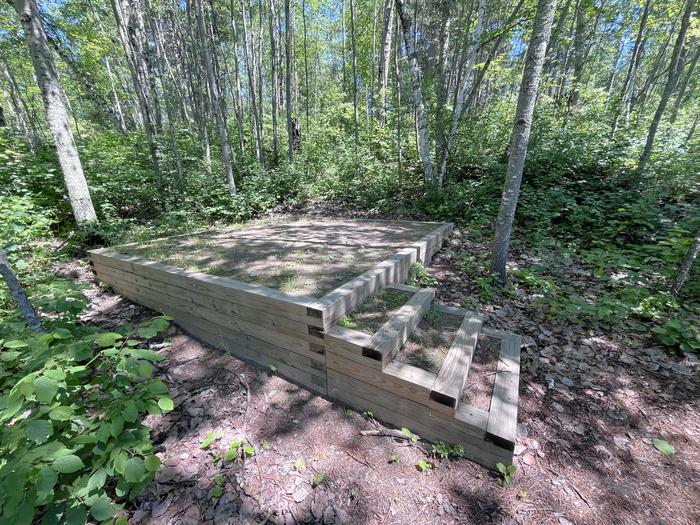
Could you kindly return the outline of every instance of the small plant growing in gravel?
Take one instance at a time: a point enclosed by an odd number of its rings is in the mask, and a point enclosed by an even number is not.
[[[265,440],[262,443],[262,447],[264,450],[268,450],[270,447],[269,441]]]
[[[273,363],[269,363],[268,366],[271,371],[273,374],[277,373],[278,369],[277,365],[276,365]]]
[[[393,464],[393,463],[397,463],[399,459],[399,455],[395,453],[392,453],[389,458],[388,463]]]
[[[347,316],[343,316],[338,322],[338,325],[349,329],[357,329],[358,325],[356,321],[351,317]]]
[[[416,434],[412,433],[408,428],[404,427],[401,430],[404,436],[406,436],[411,442],[415,444],[416,443],[420,440],[420,437]]]
[[[200,449],[206,450],[216,441],[220,440],[223,437],[224,433],[221,429],[216,431],[208,432],[204,439],[200,445]]]
[[[298,471],[306,470],[305,469],[306,467],[301,457],[300,457],[298,458],[297,458],[294,465],[294,469]]]
[[[375,416],[373,416],[373,412],[371,410],[367,410],[362,413],[362,417],[366,419],[371,419]]]
[[[438,441],[433,444],[432,449],[433,455],[442,459],[454,458],[456,459],[464,457],[464,447],[460,444],[451,445],[442,441]]]
[[[502,485],[506,485],[510,483],[511,477],[515,473],[517,469],[515,465],[510,465],[506,466],[502,463],[497,463],[496,467],[498,471],[501,475],[500,481]]]
[[[312,482],[312,487],[315,488],[319,486],[324,480],[325,479],[325,475],[323,473],[319,472],[313,477]]]
[[[430,275],[423,264],[418,262],[412,264],[409,270],[409,276],[406,282],[410,285],[415,286],[433,286],[437,284],[437,279]]]
[[[430,470],[433,466],[430,462],[423,459],[420,459],[417,464],[417,468],[422,472],[425,472]]]
[[[527,498],[527,491],[524,489],[520,489],[518,495],[518,496],[520,499],[524,499]]]

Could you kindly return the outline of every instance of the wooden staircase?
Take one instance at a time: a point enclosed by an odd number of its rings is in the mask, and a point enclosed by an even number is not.
[[[511,464],[516,435],[519,371],[520,337],[514,334],[485,327],[483,318],[469,311],[434,302],[435,290],[396,284],[387,287],[412,294],[410,298],[372,335],[336,325],[327,330],[325,336],[329,396],[340,400],[360,410],[371,410],[377,418],[398,427],[405,427],[427,439],[463,444],[466,457],[493,469],[497,463]],[[462,317],[445,360],[436,374],[394,359],[431,307],[449,315]],[[463,393],[480,335],[499,339],[501,343],[489,410],[482,410],[463,400]]]

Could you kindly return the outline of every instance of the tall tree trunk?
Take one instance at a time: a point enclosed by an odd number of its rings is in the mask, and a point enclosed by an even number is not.
[[[213,108],[216,117],[219,134],[219,140],[229,192],[232,196],[236,194],[236,186],[233,171],[227,120],[223,97],[220,94],[218,82],[214,72],[214,67],[210,47],[209,35],[204,22],[204,12],[202,4],[202,0],[194,0],[194,9],[206,64],[207,77],[212,99]]]
[[[383,27],[379,71],[380,89],[379,93],[380,101],[380,122],[383,127],[386,122],[386,93],[388,88],[389,78],[389,65],[391,57],[391,53],[394,22],[394,10],[393,8],[394,0],[385,0],[384,9]]]
[[[643,174],[647,163],[651,154],[656,134],[662,117],[670,98],[677,88],[678,82],[682,67],[681,60],[681,53],[683,49],[687,32],[694,7],[694,0],[687,0],[686,6],[680,28],[670,60],[668,74],[666,83],[648,133],[645,146],[639,161],[637,172],[638,177]]]
[[[507,170],[500,208],[495,227],[495,234],[491,272],[495,274],[499,283],[504,283],[506,278],[506,262],[521,183],[535,105],[539,88],[542,70],[556,6],[556,0],[538,0],[533,29],[529,43],[515,116]]]
[[[354,0],[350,0],[351,28],[352,63],[353,97],[354,119],[354,129],[355,153],[356,163],[359,159],[359,126],[358,103],[358,90],[357,67],[356,40],[356,25],[355,4]]]
[[[304,63],[304,71],[305,107],[306,129],[306,134],[308,137],[309,131],[309,100],[310,96],[309,83],[308,60],[307,35],[306,12],[306,4],[305,0],[302,0],[302,15],[303,37]]]
[[[258,96],[258,89],[255,47],[251,33],[252,25],[252,11],[249,5],[247,10],[243,0],[240,3],[244,45],[243,49],[248,79],[249,94],[251,107],[251,123],[253,128],[256,145],[256,158],[262,164],[264,164],[264,147],[262,143],[262,124],[260,121],[260,116],[259,105],[263,103]],[[249,28],[247,21],[246,10],[250,16],[251,28]]]
[[[401,74],[400,69],[401,41],[397,37],[395,45],[395,56],[394,65],[396,86],[395,90],[396,102],[396,111],[395,115],[397,134],[397,151],[398,173],[398,179],[399,189],[403,190],[403,169],[402,146],[402,129],[401,125],[402,121],[401,92]],[[399,23],[396,19],[396,31],[398,35]]]
[[[147,77],[145,68],[143,64],[143,56],[135,46],[137,43],[136,30],[132,27],[130,10],[135,8],[123,0],[112,0],[112,5],[119,36],[126,55],[141,112],[141,116],[152,160],[156,185],[160,193],[162,189],[162,184],[159,157],[159,148],[155,137],[154,120],[147,84]]]
[[[90,195],[88,186],[69,122],[64,96],[35,1],[36,0],[15,0],[13,5],[19,17],[29,49],[38,84],[44,104],[48,125],[53,137],[73,213],[77,223],[96,222],[97,218]]]
[[[346,54],[347,44],[346,40],[345,17],[345,0],[341,0],[341,24],[342,46],[342,52],[341,56],[342,62],[342,86],[344,92],[347,87],[346,59]]]
[[[276,33],[277,29],[277,17],[275,5],[275,0],[269,0],[269,21],[270,43],[271,84],[271,99],[272,109],[271,114],[272,122],[273,144],[273,154],[276,163],[279,156],[279,136],[277,119],[278,113],[278,98],[279,94],[278,83],[278,71],[277,67],[278,57],[278,42]]]
[[[468,48],[466,69],[462,76],[463,80],[458,89],[455,106],[453,111],[451,125],[449,135],[442,147],[438,158],[439,164],[439,178],[438,182],[439,188],[443,186],[449,156],[455,144],[458,129],[465,109],[471,80],[472,88],[476,87],[476,81],[471,79],[474,74],[474,67],[484,25],[485,15],[486,0],[479,0],[478,4],[477,17],[473,38],[470,38],[469,49]],[[521,4],[516,7],[516,14],[519,9]],[[481,68],[484,72],[486,68]],[[475,93],[475,89],[471,90]]]
[[[673,110],[670,120],[674,123],[677,118],[680,107],[684,99],[689,82],[694,73],[700,58],[700,44],[698,46],[688,68],[687,72],[683,77],[680,82],[676,96],[676,99],[674,103]]]
[[[411,75],[413,98],[416,111],[416,125],[418,133],[419,150],[426,184],[433,184],[433,166],[430,154],[430,143],[427,117],[423,99],[421,83],[421,73],[417,58],[415,46],[415,35],[411,35],[413,28],[413,23],[408,9],[406,0],[396,0],[396,6],[403,30],[404,43],[409,62],[409,67]]]
[[[294,160],[294,128],[292,114],[293,109],[292,104],[293,52],[293,35],[292,0],[285,0],[285,38],[286,44],[285,48],[286,68],[285,90],[286,92],[285,99],[287,119],[288,147],[288,156],[290,165]]]
[[[10,292],[18,306],[28,325],[36,332],[43,332],[42,324],[36,312],[28,299],[24,289],[17,279],[3,250],[0,248],[0,274],[6,282]]]
[[[441,44],[437,66],[438,70],[436,92],[437,90],[437,102],[435,110],[435,157],[437,166],[442,166],[441,161],[447,147],[447,137],[445,131],[445,106],[447,98],[447,70],[448,54],[450,42],[450,6],[451,2],[447,0],[441,0],[440,5],[441,14],[440,23],[440,40]],[[442,187],[442,177],[439,177],[438,186]]]
[[[624,111],[626,120],[630,110],[631,88],[633,84],[641,53],[643,35],[647,22],[651,4],[651,0],[646,0],[637,34],[630,58],[625,78],[621,92],[619,105],[614,118],[611,130],[611,138],[616,133],[622,112]]]
[[[700,226],[699,224],[694,234],[693,240],[676,274],[671,290],[674,295],[678,295],[680,292],[691,271],[692,265],[700,250]]]

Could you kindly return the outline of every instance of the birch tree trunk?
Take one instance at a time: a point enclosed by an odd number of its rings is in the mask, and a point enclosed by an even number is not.
[[[97,219],[68,118],[64,96],[35,1],[36,0],[15,0],[13,5],[19,17],[28,46],[45,109],[48,126],[53,137],[73,213],[77,223],[96,222]]]
[[[277,66],[278,56],[278,44],[276,32],[277,30],[277,17],[275,5],[275,0],[269,0],[269,21],[270,43],[271,82],[271,101],[272,109],[271,113],[272,123],[273,145],[273,151],[275,162],[277,162],[279,155],[279,136],[277,119],[279,102],[278,99],[279,92],[278,87],[278,71]]]
[[[674,103],[673,110],[670,120],[674,123],[677,118],[680,107],[683,101],[690,81],[700,58],[700,45],[698,45],[688,68],[687,72],[681,80],[677,90],[676,99]]]
[[[465,102],[469,91],[470,80],[474,72],[474,68],[478,47],[483,31],[485,14],[486,0],[479,0],[478,7],[476,24],[473,36],[469,45],[467,60],[466,70],[463,74],[463,81],[459,87],[455,106],[453,113],[449,135],[447,140],[441,149],[438,159],[439,161],[439,178],[438,182],[439,188],[443,186],[449,155],[454,146],[457,134],[464,110],[466,106]]]
[[[380,102],[380,122],[383,127],[386,123],[386,93],[388,88],[389,76],[389,66],[391,59],[391,53],[394,21],[394,10],[393,8],[394,0],[385,0],[380,62],[379,66],[380,88],[379,94]]]
[[[396,6],[403,30],[404,43],[409,62],[413,96],[416,113],[416,124],[418,137],[419,149],[424,175],[424,179],[427,184],[433,184],[433,167],[430,155],[430,143],[427,117],[423,99],[421,84],[421,74],[419,65],[417,59],[415,47],[415,35],[412,35],[413,25],[406,0],[396,0]]]
[[[648,133],[645,146],[639,161],[637,172],[637,177],[643,174],[652,151],[655,138],[663,114],[670,99],[677,87],[682,67],[681,58],[681,53],[683,49],[687,32],[694,7],[695,0],[687,0],[686,6],[679,31],[670,60],[667,80]]]
[[[538,0],[533,30],[528,48],[516,110],[505,182],[499,213],[496,223],[491,270],[501,285],[506,280],[506,264],[509,246],[521,183],[535,105],[539,88],[542,70],[556,6],[556,0]]]
[[[112,0],[112,6],[118,32],[129,66],[141,113],[142,120],[152,160],[156,185],[159,191],[162,189],[161,175],[158,146],[155,135],[154,120],[149,94],[146,86],[147,80],[142,58],[137,47],[135,49],[136,41],[135,31],[131,25],[130,9],[135,9],[123,0]]]
[[[293,31],[292,6],[291,4],[293,0],[285,0],[285,38],[286,44],[285,48],[286,68],[285,102],[286,106],[288,141],[288,157],[290,165],[294,160],[294,130],[292,114],[292,81],[293,73],[292,69],[293,45]]]
[[[36,312],[27,297],[26,293],[16,277],[5,255],[4,251],[0,248],[0,274],[5,281],[12,295],[27,323],[35,332],[43,332],[42,324]]]
[[[678,295],[680,292],[691,271],[692,265],[700,250],[700,224],[694,234],[694,238],[676,274],[671,290],[674,295]]]
[[[626,119],[629,114],[630,106],[629,102],[631,98],[630,93],[634,80],[641,52],[643,34],[645,29],[651,4],[651,0],[646,0],[639,27],[630,58],[630,60],[624,82],[621,91],[620,102],[613,121],[611,132],[611,138],[615,135],[623,109],[624,110]]]
[[[230,195],[236,195],[236,186],[232,166],[230,146],[226,112],[223,99],[220,94],[219,89],[218,82],[214,73],[213,62],[210,47],[209,36],[204,23],[204,16],[202,0],[194,0],[195,15],[196,17],[206,64],[207,78],[212,97],[212,103],[217,122],[220,146],[222,151],[223,162]]]
[[[356,47],[356,34],[355,27],[356,23],[355,6],[354,0],[350,0],[351,30],[352,62],[353,97],[354,119],[354,129],[355,151],[356,162],[358,161],[359,149],[359,125],[358,102],[357,62]]]

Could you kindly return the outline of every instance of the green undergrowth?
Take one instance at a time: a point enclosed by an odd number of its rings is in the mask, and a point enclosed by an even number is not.
[[[148,341],[164,332],[169,326],[169,318],[161,316],[137,325],[127,324],[111,333],[77,323],[75,317],[81,310],[78,299],[69,302],[59,297],[42,304],[45,331],[41,334],[30,331],[24,322],[14,317],[0,319],[0,422],[4,429],[0,438],[0,505],[3,517],[9,523],[29,523],[40,519],[42,523],[84,523],[87,519],[99,522],[110,522],[122,507],[122,502],[138,495],[152,480],[161,463],[154,453],[149,430],[141,421],[145,414],[157,414],[174,409],[164,382],[153,379],[154,364],[165,357],[149,349]]]

